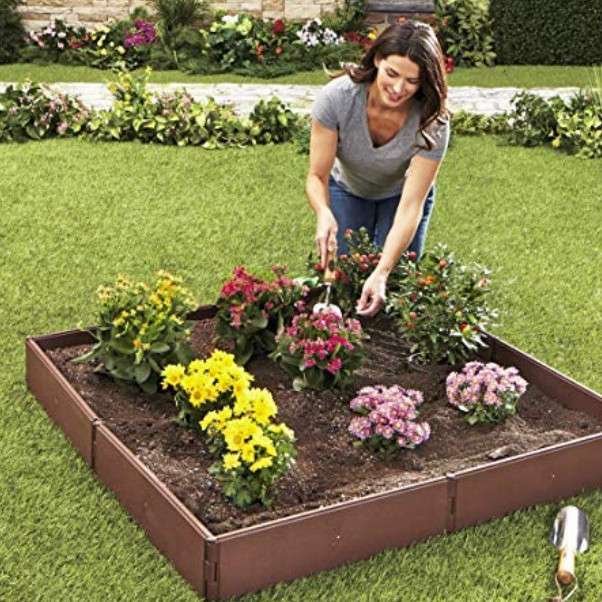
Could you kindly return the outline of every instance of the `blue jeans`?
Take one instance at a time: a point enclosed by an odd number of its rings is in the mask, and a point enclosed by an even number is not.
[[[353,195],[341,187],[331,176],[329,182],[330,206],[338,225],[337,244],[339,255],[348,253],[348,248],[343,235],[346,229],[358,230],[362,226],[366,228],[374,244],[382,248],[393,223],[395,215],[400,199],[400,195],[378,200],[367,199]],[[414,237],[407,250],[415,252],[419,259],[423,252],[430,218],[434,207],[436,190],[434,185],[428,193],[424,205],[422,217]]]

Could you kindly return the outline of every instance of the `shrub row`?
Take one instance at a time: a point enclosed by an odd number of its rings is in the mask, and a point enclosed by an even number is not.
[[[223,147],[286,142],[295,134],[299,119],[286,105],[276,98],[258,103],[248,117],[239,117],[229,106],[217,104],[212,98],[204,103],[195,102],[184,90],[172,94],[154,95],[146,89],[150,70],[144,74],[136,76],[124,72],[109,86],[116,100],[110,110],[91,111],[78,100],[39,84],[27,83],[8,87],[0,97],[0,142],[75,136],[82,135],[92,140],[136,140],[147,143],[171,144],[180,146],[193,145],[211,149]]]
[[[602,45],[600,39],[602,23],[602,0],[590,0],[586,3],[582,0],[490,0],[490,12],[494,25],[495,50],[497,55],[497,62],[501,64],[552,64],[575,65],[602,64]]]
[[[513,109],[509,112],[492,116],[476,115],[461,111],[453,116],[453,133],[463,135],[500,134],[511,144],[530,147],[548,144],[572,154],[586,158],[602,158],[602,91],[594,89],[580,91],[566,102],[558,96],[546,100],[537,95],[524,91],[518,94],[512,99]]]

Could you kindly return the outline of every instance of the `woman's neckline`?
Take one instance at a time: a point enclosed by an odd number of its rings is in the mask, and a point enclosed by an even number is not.
[[[399,128],[393,137],[382,145],[376,145],[371,135],[368,120],[368,103],[370,83],[364,83],[361,88],[363,88],[361,96],[362,100],[362,121],[365,134],[370,144],[370,148],[375,151],[378,151],[387,147],[395,142],[406,128],[411,118],[415,103],[413,98],[408,101],[410,103],[406,117],[403,123]]]

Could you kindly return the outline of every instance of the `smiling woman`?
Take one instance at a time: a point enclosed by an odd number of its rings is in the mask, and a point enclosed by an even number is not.
[[[446,107],[447,88],[442,52],[433,30],[424,23],[407,21],[389,27],[378,37],[357,66],[350,67],[323,88],[314,105],[310,149],[310,165],[306,186],[308,199],[317,216],[316,241],[322,265],[326,264],[330,249],[337,247],[339,255],[347,252],[344,233],[348,229],[366,228],[375,244],[384,247],[381,261],[367,280],[358,303],[358,314],[373,315],[384,305],[387,276],[405,250],[420,256],[424,246],[427,228],[434,204],[434,182],[449,141],[449,122]]]

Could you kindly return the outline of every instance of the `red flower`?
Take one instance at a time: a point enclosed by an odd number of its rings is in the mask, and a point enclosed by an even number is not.
[[[282,19],[278,19],[273,22],[272,32],[274,35],[278,35],[284,32],[285,28],[285,24],[283,20]]]
[[[444,64],[446,73],[448,73],[448,74],[453,72],[455,68],[455,63],[454,58],[450,56],[446,56],[444,60]]]

